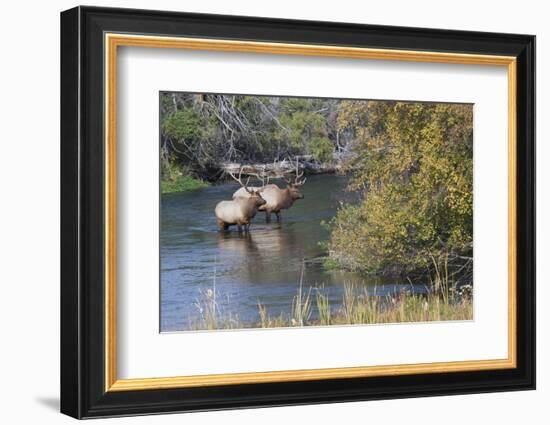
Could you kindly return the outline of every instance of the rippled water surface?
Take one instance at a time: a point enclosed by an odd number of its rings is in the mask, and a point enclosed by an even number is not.
[[[306,183],[301,189],[306,198],[296,201],[290,210],[283,211],[283,221],[277,224],[274,214],[272,223],[266,224],[264,214],[260,213],[255,217],[249,234],[239,234],[233,226],[229,232],[220,233],[216,226],[214,208],[217,202],[230,199],[239,185],[229,183],[195,191],[163,195],[161,205],[160,255],[161,259],[161,331],[179,331],[192,329],[200,317],[197,301],[206,292],[215,288],[216,299],[225,316],[229,315],[248,325],[259,322],[258,302],[264,303],[270,316],[290,315],[293,297],[297,294],[302,267],[304,287],[323,287],[334,307],[341,305],[343,292],[343,282],[354,282],[357,286],[370,285],[371,291],[381,295],[397,291],[408,285],[392,282],[367,282],[358,275],[336,271],[325,271],[321,259],[326,254],[321,242],[327,241],[329,234],[321,223],[332,218],[342,200],[350,201],[350,195],[343,191],[346,181],[344,177],[329,175],[309,176]],[[313,307],[313,318],[317,314]]]

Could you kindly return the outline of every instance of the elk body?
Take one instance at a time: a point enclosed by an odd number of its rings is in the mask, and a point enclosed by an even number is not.
[[[306,179],[300,180],[304,173],[298,173],[298,165],[297,163],[295,178],[293,182],[284,178],[287,183],[287,187],[283,189],[274,184],[266,184],[261,187],[250,187],[244,186],[237,190],[233,195],[234,200],[251,197],[251,193],[261,193],[262,198],[265,199],[265,204],[259,207],[259,211],[265,211],[266,217],[266,222],[271,222],[271,213],[275,213],[277,217],[277,221],[281,221],[281,211],[290,208],[296,200],[305,198],[298,188],[304,184]],[[265,183],[263,178],[261,183]]]
[[[228,201],[222,201],[217,204],[215,208],[215,213],[219,230],[226,230],[232,225],[236,225],[241,233],[243,226],[245,231],[249,231],[251,222],[260,207],[267,203],[263,198],[260,190],[254,191],[247,188],[247,184],[243,184],[241,180],[242,169],[238,179],[234,176],[230,174],[240,184],[247,194],[247,197],[241,197]]]

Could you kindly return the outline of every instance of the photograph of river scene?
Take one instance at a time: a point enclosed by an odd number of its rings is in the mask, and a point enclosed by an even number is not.
[[[160,332],[165,332],[344,325],[465,320],[473,320],[473,104],[264,96],[204,93],[160,92]]]

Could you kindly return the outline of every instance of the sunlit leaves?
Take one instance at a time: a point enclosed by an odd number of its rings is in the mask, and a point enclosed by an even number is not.
[[[370,273],[410,273],[430,267],[430,256],[470,254],[472,249],[472,211],[473,203],[472,178],[472,106],[462,105],[372,101],[367,104],[343,101],[338,119],[339,128],[353,131],[355,137],[352,143],[353,154],[345,166],[352,176],[348,189],[363,192],[363,200],[359,205],[342,207],[333,222],[333,231],[329,246],[331,257],[346,267]]]

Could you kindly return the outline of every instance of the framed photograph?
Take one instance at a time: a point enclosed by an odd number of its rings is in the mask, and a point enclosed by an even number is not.
[[[121,9],[78,7],[61,13],[61,192],[62,196],[61,359],[61,412],[81,418],[531,389],[535,388],[535,235],[534,36]]]

